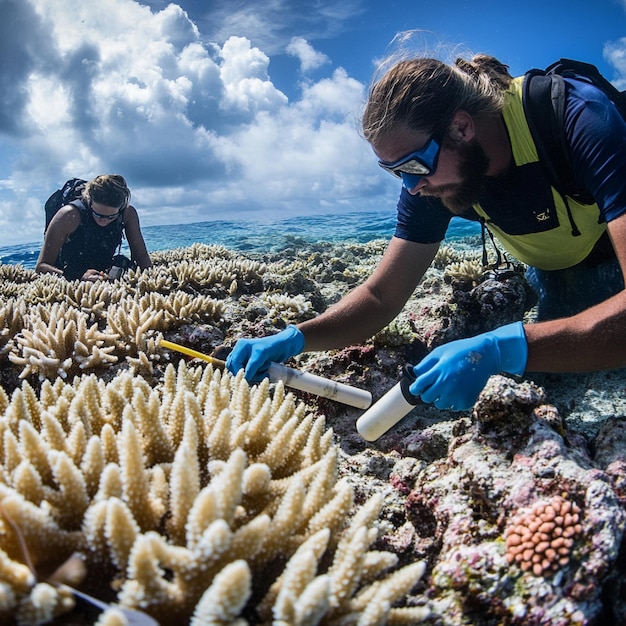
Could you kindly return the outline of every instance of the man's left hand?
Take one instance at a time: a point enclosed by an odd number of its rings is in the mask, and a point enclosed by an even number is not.
[[[426,403],[433,403],[437,408],[458,411],[466,410],[472,407],[490,376],[502,372],[521,375],[524,371],[527,359],[528,349],[522,322],[517,322],[470,338],[450,342],[435,349],[414,367],[415,380],[408,389],[413,395],[418,396]]]

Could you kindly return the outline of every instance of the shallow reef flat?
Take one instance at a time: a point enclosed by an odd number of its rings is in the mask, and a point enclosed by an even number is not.
[[[118,607],[143,611],[164,625],[268,624],[378,625],[426,623],[435,626],[626,624],[626,378],[624,370],[574,375],[493,376],[471,411],[453,414],[420,404],[377,442],[364,442],[354,427],[362,411],[275,384],[248,385],[245,380],[161,347],[163,338],[222,359],[239,336],[262,336],[321,313],[372,271],[387,244],[310,244],[293,237],[288,248],[269,254],[242,255],[220,246],[197,245],[153,254],[154,268],[110,282],[83,284],[0,264],[0,623],[9,625],[60,624],[125,624],[125,616],[116,608],[101,612],[73,595],[73,587]],[[372,392],[375,401],[396,383],[404,363],[415,363],[434,346],[520,319],[532,320],[534,300],[519,266],[504,274],[485,272],[472,248],[461,243],[442,247],[433,265],[397,320],[362,345],[296,357],[288,364]]]

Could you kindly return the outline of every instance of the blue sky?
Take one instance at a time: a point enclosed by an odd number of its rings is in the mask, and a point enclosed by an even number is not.
[[[524,2],[437,0],[182,0],[178,4],[157,0],[54,0],[0,0],[0,245],[41,241],[44,199],[66,179],[75,176],[89,178],[101,173],[121,173],[128,179],[143,225],[179,223],[241,217],[245,219],[360,210],[394,210],[399,184],[377,167],[375,158],[358,133],[358,120],[372,73],[397,33],[413,29],[422,32],[410,38],[415,51],[446,58],[480,52],[492,54],[509,64],[513,74],[546,65],[562,55],[595,63],[614,83],[626,89],[626,0],[529,0]]]

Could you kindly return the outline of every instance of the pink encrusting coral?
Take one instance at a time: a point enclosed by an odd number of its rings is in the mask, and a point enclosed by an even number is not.
[[[581,534],[580,515],[581,511],[579,505],[557,494],[548,502],[538,502],[527,512],[521,513],[513,517],[504,534],[506,543],[506,558],[509,563],[516,563],[524,571],[530,571],[537,576],[548,576],[568,564],[575,538]]]

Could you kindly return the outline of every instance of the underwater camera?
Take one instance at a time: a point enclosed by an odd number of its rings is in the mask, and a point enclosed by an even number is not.
[[[123,255],[115,255],[112,259],[112,265],[107,273],[107,277],[111,280],[115,280],[121,278],[128,269],[136,269],[137,265],[134,261]]]

